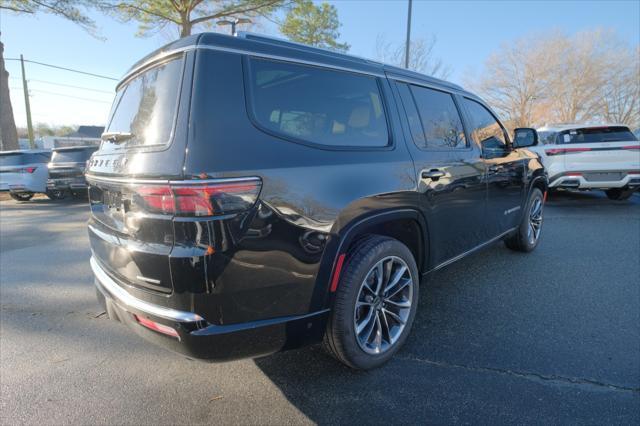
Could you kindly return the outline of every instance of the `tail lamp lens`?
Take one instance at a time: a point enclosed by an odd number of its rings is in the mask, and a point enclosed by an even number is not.
[[[209,216],[230,214],[246,210],[252,207],[257,200],[261,187],[261,180],[257,178],[249,178],[236,181],[207,181],[206,183],[190,182],[168,185],[158,185],[140,186],[135,189],[135,194],[141,199],[138,203],[148,212],[181,216]]]
[[[38,167],[27,167],[25,168],[21,168],[20,171],[22,173],[27,173],[31,174],[34,173],[37,168]]]
[[[545,151],[548,156],[559,155],[563,154],[572,153],[586,152],[591,151],[591,148],[556,148],[552,149],[548,149]]]

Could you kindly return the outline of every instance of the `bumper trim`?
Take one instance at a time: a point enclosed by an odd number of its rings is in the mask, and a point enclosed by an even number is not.
[[[91,267],[96,278],[104,289],[108,292],[110,296],[124,305],[155,316],[179,322],[197,322],[205,320],[200,316],[191,312],[181,311],[152,304],[134,297],[121,287],[110,277],[106,273],[100,266],[95,258],[92,256],[90,260]]]

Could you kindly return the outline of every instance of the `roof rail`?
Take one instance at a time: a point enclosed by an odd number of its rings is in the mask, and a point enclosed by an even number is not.
[[[272,44],[295,48],[301,50],[336,57],[338,57],[356,62],[361,62],[365,64],[383,66],[381,62],[350,54],[343,53],[324,48],[312,46],[278,37],[243,31],[239,31],[236,36],[242,38],[249,40],[259,41]]]

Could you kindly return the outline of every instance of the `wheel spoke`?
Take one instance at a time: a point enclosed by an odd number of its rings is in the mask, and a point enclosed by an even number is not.
[[[404,300],[400,302],[398,302],[388,299],[386,299],[384,303],[393,305],[398,308],[402,309],[411,307],[411,302],[408,300]]]
[[[361,334],[361,332],[373,321],[371,321],[374,316],[375,310],[376,309],[370,308],[365,318],[361,320],[361,322],[357,324],[356,329],[356,334]]]
[[[408,285],[412,282],[411,278],[408,278],[403,281],[394,289],[393,293],[390,294],[386,296],[386,299],[391,299],[401,291]]]
[[[376,283],[375,294],[378,295],[383,285],[384,278],[384,274],[383,267],[382,263],[379,263],[376,267],[376,279],[377,279]]]
[[[400,280],[403,276],[407,270],[406,266],[402,265],[395,273],[392,278],[387,285],[384,290],[385,292],[389,292]]]
[[[393,312],[387,309],[383,308],[384,313],[389,315],[395,320],[401,324],[404,325],[406,321],[401,318],[400,316]]]
[[[382,346],[382,329],[381,322],[379,317],[380,316],[376,314],[376,320],[375,318],[376,328],[376,332],[374,340],[375,348],[377,353],[381,352]]]
[[[386,315],[384,311],[381,311],[381,318],[382,316],[381,324],[383,325],[383,329],[386,333],[386,339],[389,344],[393,343],[392,338],[390,332],[390,328]]]

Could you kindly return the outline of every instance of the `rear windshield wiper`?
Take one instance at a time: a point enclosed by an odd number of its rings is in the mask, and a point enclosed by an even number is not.
[[[108,141],[114,143],[120,143],[131,139],[134,137],[134,133],[125,132],[103,132],[100,138],[104,141]]]

